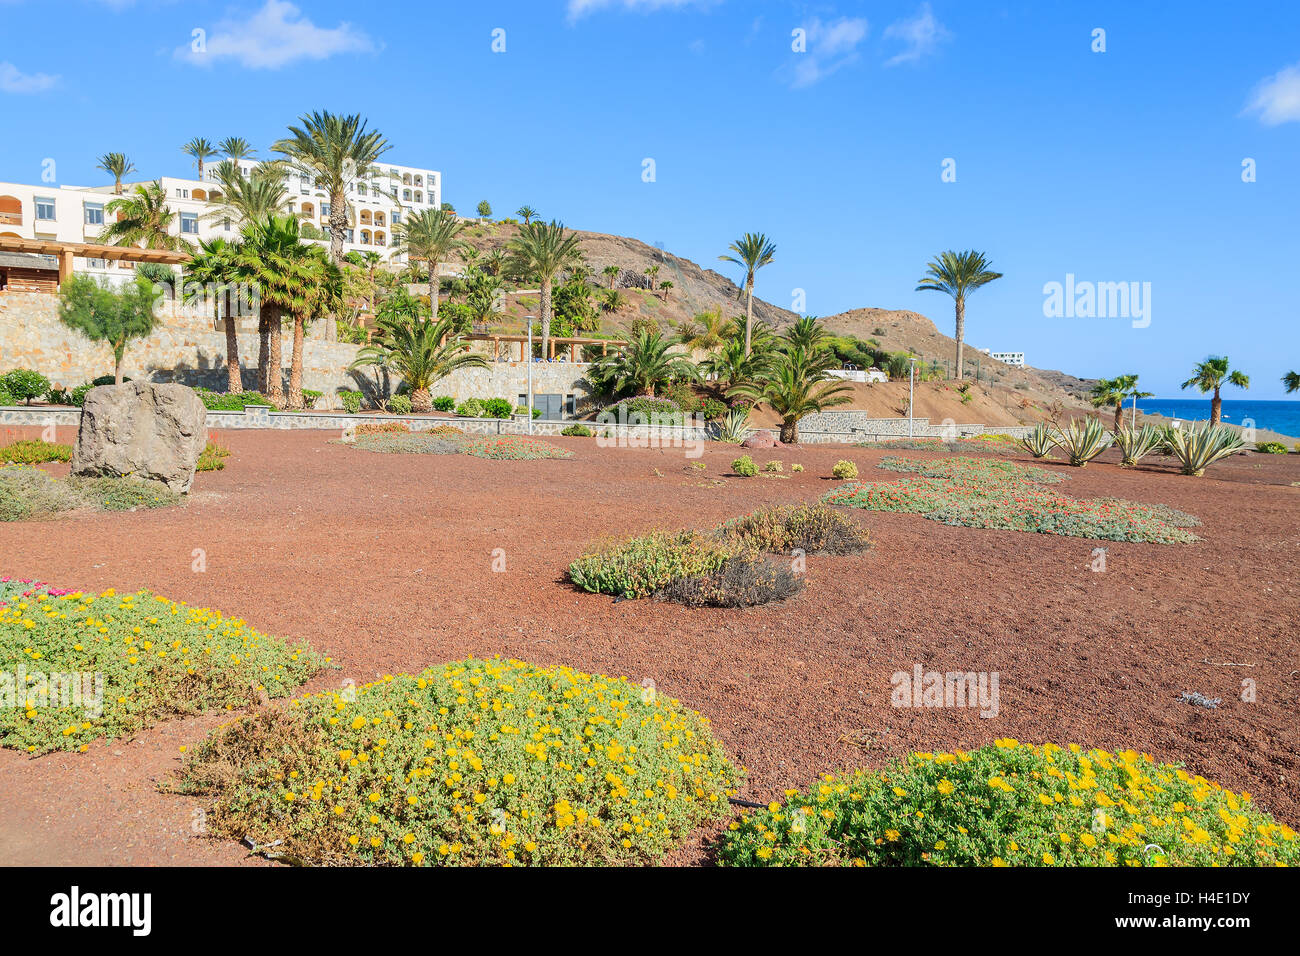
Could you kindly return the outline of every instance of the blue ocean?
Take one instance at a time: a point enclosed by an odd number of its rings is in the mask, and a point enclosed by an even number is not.
[[[1222,417],[1225,422],[1235,425],[1245,425],[1247,419],[1253,420],[1254,428],[1276,432],[1289,436],[1300,437],[1300,401],[1273,400],[1261,401],[1225,399],[1222,403]],[[1153,398],[1138,401],[1138,409],[1145,413],[1154,413],[1191,422],[1209,419],[1211,403],[1210,398],[1184,399],[1169,399]],[[1126,402],[1126,408],[1132,405]]]

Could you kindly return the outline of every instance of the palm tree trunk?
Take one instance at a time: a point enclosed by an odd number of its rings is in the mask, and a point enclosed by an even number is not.
[[[227,354],[228,380],[227,390],[231,394],[239,394],[243,392],[241,369],[238,351],[238,345],[236,319],[227,303],[227,311],[225,333]],[[215,311],[220,318],[220,305],[219,301]]]
[[[798,433],[798,419],[783,421],[780,430],[780,437],[783,444],[797,444],[799,440]]]
[[[115,370],[115,385],[120,385],[123,381],[122,369],[124,357],[125,345],[124,342],[115,346],[114,350]],[[30,397],[27,402],[30,404]]]
[[[431,312],[431,320],[436,323],[438,319],[439,301],[439,281],[437,275],[437,268],[436,257],[431,256],[429,263],[429,278],[428,282]]]
[[[548,355],[548,347],[550,335],[551,317],[551,300],[552,280],[551,276],[542,276],[540,292],[540,308],[542,327],[542,341],[541,346],[543,359]],[[528,356],[528,361],[532,361],[532,356]]]
[[[1122,398],[1115,403],[1115,411],[1112,431],[1118,432],[1122,426],[1123,409]]]
[[[959,295],[955,300],[955,305],[956,371],[955,378],[960,381],[963,377],[963,353],[964,331],[964,297]]]
[[[746,280],[747,304],[744,354],[747,358],[751,354],[752,334],[753,294],[753,279],[752,274]]]
[[[295,409],[301,409],[304,404],[302,391],[303,355],[303,345],[305,326],[305,316],[300,313],[294,315],[294,322],[291,357],[291,369],[288,402],[289,407]]]
[[[272,320],[277,319],[276,308],[264,304],[260,309],[258,330],[259,334],[258,380],[258,390],[264,397],[268,392],[270,378],[269,374],[270,362],[270,331]]]
[[[433,411],[431,392],[426,388],[422,388],[411,391],[411,403],[413,412],[421,414],[427,414]]]
[[[1221,399],[1219,386],[1215,386],[1211,407],[1211,417],[1210,422],[1211,426],[1216,426],[1220,424],[1221,420]]]
[[[331,207],[329,221],[331,238],[330,245],[330,253],[331,259],[335,266],[341,267],[343,256],[343,248],[347,222],[346,205],[346,196],[341,192],[331,193],[330,200]]]
[[[277,311],[272,320],[269,332],[269,342],[268,387],[266,396],[276,408],[282,408],[284,404],[283,377],[282,372],[282,317]]]

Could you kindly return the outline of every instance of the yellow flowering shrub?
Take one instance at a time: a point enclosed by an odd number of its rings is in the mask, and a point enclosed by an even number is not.
[[[1254,806],[1248,793],[1236,794],[1177,765],[1160,764],[1133,750],[1114,753],[1048,744],[1033,746],[1007,739],[971,752],[915,753],[881,771],[861,770],[842,776],[826,775],[807,792],[787,791],[787,800],[733,821],[721,842],[720,859],[726,865],[1140,866],[1289,865],[1300,861],[1297,833]]]
[[[279,846],[291,858],[317,865],[619,864],[652,862],[697,826],[726,816],[738,777],[701,715],[624,679],[585,674],[565,667],[539,667],[515,660],[471,658],[410,675],[389,676],[365,686],[298,698],[285,713],[261,711],[216,731],[190,758],[174,789],[215,799],[208,821],[218,834]]]
[[[111,588],[99,594],[65,593],[41,589],[10,600],[0,610],[0,745],[36,754],[57,750],[86,750],[89,742],[101,736],[114,738],[133,733],[171,716],[242,707],[257,702],[261,695],[284,697],[327,663],[303,643],[290,643],[261,633],[214,610],[193,607],[142,590],[121,595]]]

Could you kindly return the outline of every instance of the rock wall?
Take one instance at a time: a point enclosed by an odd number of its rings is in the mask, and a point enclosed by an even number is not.
[[[111,351],[106,344],[93,342],[59,322],[57,295],[0,290],[0,374],[18,366],[42,372],[55,385],[70,389],[114,370]],[[214,318],[184,304],[165,303],[162,322],[150,337],[129,344],[124,361],[124,375],[137,381],[172,382],[224,391],[227,383],[225,332],[214,328]],[[320,337],[324,323],[317,323],[304,342],[304,388],[323,392],[320,408],[340,408],[339,389],[360,390],[370,396],[391,394],[401,380],[374,369],[347,371],[360,347],[326,341]],[[502,397],[514,402],[526,390],[528,366],[519,362],[493,362],[490,368],[461,370],[434,385],[433,395],[448,395],[457,399]],[[580,383],[586,365],[557,362],[533,364],[534,394],[557,393],[579,397],[586,394]],[[255,389],[258,342],[254,319],[241,319],[238,336],[244,388]],[[282,351],[283,376],[287,388],[291,353],[291,336],[286,330]]]

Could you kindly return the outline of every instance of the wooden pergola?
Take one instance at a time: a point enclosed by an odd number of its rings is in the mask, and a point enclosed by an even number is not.
[[[192,253],[140,248],[132,246],[102,245],[0,236],[0,252],[23,253],[55,257],[58,262],[59,280],[60,284],[72,275],[75,258],[91,258],[109,261],[149,262],[171,265],[183,265],[192,259]]]
[[[601,345],[603,354],[607,354],[609,346],[619,347],[626,345],[626,340],[605,339],[585,337],[550,337],[547,358],[554,359],[557,345],[569,348],[570,362],[578,362],[578,348],[588,345]],[[509,345],[519,344],[519,360],[523,361],[529,338],[526,334],[470,333],[463,337],[469,341],[491,341],[493,345],[493,361],[499,360],[501,342]]]

